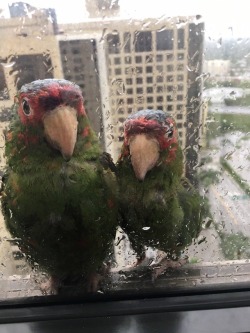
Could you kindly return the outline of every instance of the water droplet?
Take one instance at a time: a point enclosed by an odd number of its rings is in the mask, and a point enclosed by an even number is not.
[[[142,229],[146,231],[150,229],[150,227],[143,227]]]

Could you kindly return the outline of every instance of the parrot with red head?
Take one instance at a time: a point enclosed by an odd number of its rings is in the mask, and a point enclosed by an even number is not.
[[[116,173],[120,190],[119,194],[120,202],[121,226],[128,236],[133,249],[137,253],[138,263],[145,257],[145,248],[150,247],[164,251],[166,255],[164,265],[174,267],[180,257],[182,250],[191,243],[193,238],[197,237],[201,229],[202,219],[202,199],[197,191],[183,175],[184,169],[182,151],[178,141],[178,133],[174,119],[166,112],[159,110],[142,110],[128,117],[124,124],[124,139],[121,154],[116,165]]]
[[[6,138],[7,175],[4,181],[4,188],[2,196],[2,207],[7,227],[11,234],[19,240],[18,244],[30,262],[39,264],[40,270],[48,273],[52,278],[52,289],[57,289],[58,284],[83,278],[90,290],[95,289],[97,283],[96,277],[101,270],[112,248],[117,226],[117,208],[115,194],[115,182],[111,173],[103,167],[100,157],[101,152],[97,137],[91,127],[84,108],[83,99],[80,88],[75,84],[69,81],[61,79],[46,79],[32,82],[23,86],[16,97],[17,115],[11,123]]]

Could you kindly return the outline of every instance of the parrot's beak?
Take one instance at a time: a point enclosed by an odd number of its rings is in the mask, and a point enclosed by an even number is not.
[[[143,181],[148,171],[152,169],[156,164],[159,159],[160,154],[159,151],[159,146],[158,142],[155,138],[151,138],[144,134],[137,134],[130,139],[129,144],[131,158],[131,162],[137,179]]]
[[[68,106],[59,106],[52,111],[47,113],[43,119],[44,126],[45,132],[45,137],[52,147],[59,150],[66,161],[70,160],[74,151],[75,146],[77,138],[77,130],[78,124],[76,110]]]

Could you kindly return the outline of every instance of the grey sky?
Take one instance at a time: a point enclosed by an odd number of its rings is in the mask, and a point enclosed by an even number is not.
[[[120,0],[121,12],[121,16],[132,17],[150,17],[155,16],[159,17],[164,15],[167,17],[173,16],[192,15],[200,14],[204,18],[206,26],[207,36],[214,38],[234,36],[237,37],[250,37],[249,0],[175,0],[171,1],[163,0],[152,0],[152,2],[139,0]],[[85,9],[84,0],[72,0],[68,1],[54,0],[26,0],[25,2],[29,3],[34,6],[43,8],[48,7],[55,8],[56,10],[59,23],[68,23],[79,22],[87,18],[88,14]],[[1,0],[0,4],[0,8],[5,9],[4,14],[8,16],[8,4],[13,2],[6,0]]]

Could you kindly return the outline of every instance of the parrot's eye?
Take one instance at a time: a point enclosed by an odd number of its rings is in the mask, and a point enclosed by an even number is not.
[[[173,136],[173,129],[171,126],[168,131],[167,130],[166,134],[168,138],[172,138]]]
[[[23,112],[26,116],[29,116],[31,113],[31,109],[29,104],[27,100],[25,98],[22,102],[22,106]]]

